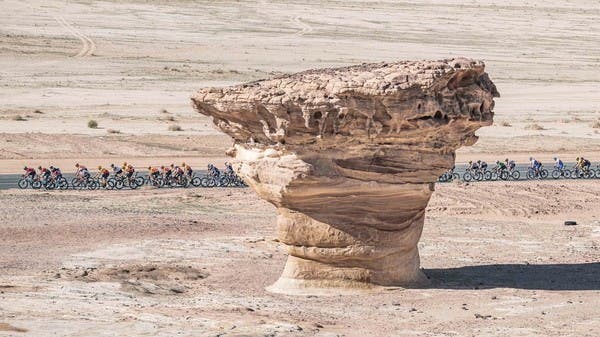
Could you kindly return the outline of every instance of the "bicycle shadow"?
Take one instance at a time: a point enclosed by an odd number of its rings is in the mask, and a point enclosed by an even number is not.
[[[467,266],[455,268],[425,269],[425,274],[430,278],[431,284],[426,288],[439,289],[476,289],[509,288],[539,290],[600,290],[600,263],[583,263],[579,264],[500,264],[473,266]]]

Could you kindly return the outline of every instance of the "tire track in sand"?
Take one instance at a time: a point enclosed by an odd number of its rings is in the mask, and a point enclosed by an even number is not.
[[[92,56],[96,48],[94,41],[87,36],[82,33],[71,25],[61,16],[58,16],[54,18],[59,24],[82,42],[82,48],[74,57],[78,58]]]
[[[295,16],[291,21],[297,26],[302,29],[294,34],[300,36],[311,33],[313,32],[313,28],[307,23],[302,21],[300,17],[301,16]]]

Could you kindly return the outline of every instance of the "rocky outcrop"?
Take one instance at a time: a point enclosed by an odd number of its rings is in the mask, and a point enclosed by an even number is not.
[[[262,197],[278,207],[278,239],[288,247],[289,257],[281,278],[271,289],[282,292],[293,292],[309,287],[365,287],[370,285],[411,286],[426,281],[419,267],[418,243],[423,226],[425,209],[439,175],[454,166],[455,151],[459,146],[475,144],[477,128],[492,124],[494,100],[499,94],[486,73],[482,62],[467,59],[366,64],[343,68],[313,70],[227,88],[203,88],[192,98],[193,106],[201,113],[212,117],[217,127],[235,139],[235,145],[230,151],[236,172]]]

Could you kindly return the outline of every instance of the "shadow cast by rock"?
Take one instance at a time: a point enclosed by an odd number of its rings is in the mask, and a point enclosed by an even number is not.
[[[600,263],[583,263],[581,264],[499,264],[440,269],[428,269],[424,270],[431,282],[428,288],[437,289],[475,289],[508,288],[544,290],[600,290]]]

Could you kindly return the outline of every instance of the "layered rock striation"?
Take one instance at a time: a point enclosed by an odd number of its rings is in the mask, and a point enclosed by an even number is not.
[[[236,172],[262,197],[278,207],[278,239],[287,246],[289,256],[282,276],[271,289],[280,292],[293,292],[315,287],[365,287],[372,284],[388,286],[414,286],[426,281],[420,269],[417,245],[423,228],[425,209],[438,176],[453,166],[456,148],[476,142],[475,130],[492,123],[494,100],[499,94],[485,71],[483,62],[467,59],[449,59],[438,61],[423,61],[368,64],[341,68],[312,70],[226,88],[201,89],[192,99],[193,106],[202,114],[213,117],[214,125],[235,139],[234,147],[230,151]]]

